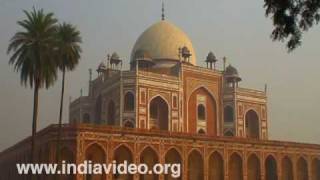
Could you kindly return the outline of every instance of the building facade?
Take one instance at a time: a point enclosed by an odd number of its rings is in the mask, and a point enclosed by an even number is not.
[[[146,163],[150,167],[157,163],[180,163],[182,167],[182,176],[177,179],[205,180],[320,180],[320,146],[316,145],[288,142],[272,141],[268,139],[268,121],[266,88],[262,91],[240,87],[241,78],[236,68],[231,65],[226,66],[226,59],[221,60],[224,68],[218,69],[215,63],[220,63],[213,53],[209,52],[204,60],[206,67],[198,66],[195,51],[190,40],[185,33],[173,24],[164,19],[153,25],[143,32],[136,42],[131,53],[129,70],[122,70],[123,61],[117,53],[108,54],[106,61],[101,62],[97,68],[97,77],[93,80],[91,69],[87,96],[82,95],[70,103],[69,110],[69,123],[63,127],[63,147],[61,151],[63,159],[69,162],[80,163],[86,160],[103,163],[120,162]],[[26,177],[17,175],[14,163],[29,162],[29,137],[23,141],[8,149],[0,154],[0,167],[3,171],[0,179],[25,179]],[[37,139],[38,162],[54,162],[56,150],[57,126],[53,125],[37,133]],[[60,177],[64,179],[91,180],[120,179],[144,179],[148,180],[159,179],[173,179],[166,175],[82,175],[78,174]],[[38,179],[52,179],[53,177],[42,175]]]
[[[241,79],[236,69],[231,65],[221,70],[215,68],[217,59],[211,51],[205,60],[207,67],[196,66],[195,52],[189,39],[183,32],[170,22],[161,21],[148,28],[138,39],[131,54],[130,70],[121,70],[122,61],[116,53],[108,56],[107,61],[100,64],[97,69],[98,76],[95,80],[90,79],[88,96],[82,96],[70,104],[70,123],[84,123],[103,124],[124,127],[132,127],[142,129],[156,129],[168,131],[205,134],[213,136],[222,136],[245,137],[261,139],[268,139],[267,128],[267,97],[264,91],[241,88],[238,84]]]

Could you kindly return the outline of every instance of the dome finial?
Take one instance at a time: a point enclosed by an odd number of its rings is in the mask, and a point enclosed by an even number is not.
[[[164,2],[162,0],[162,18],[160,19],[165,20],[165,15]]]

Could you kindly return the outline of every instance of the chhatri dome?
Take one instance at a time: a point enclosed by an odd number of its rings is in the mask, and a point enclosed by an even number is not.
[[[161,62],[165,61],[165,64],[175,63],[175,62],[180,60],[179,53],[179,48],[187,47],[191,54],[189,61],[192,65],[196,65],[196,55],[191,41],[187,35],[179,28],[173,24],[164,19],[154,24],[144,31],[137,40],[133,48],[131,55],[131,62],[134,61],[135,53],[142,50],[147,52],[155,62]]]

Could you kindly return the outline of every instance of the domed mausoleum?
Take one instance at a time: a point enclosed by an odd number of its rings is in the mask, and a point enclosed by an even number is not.
[[[320,180],[320,145],[269,140],[269,131],[270,120],[268,114],[267,92],[259,90],[242,87],[240,83],[242,79],[238,70],[223,59],[211,52],[196,61],[196,54],[191,42],[187,35],[175,25],[165,20],[163,15],[162,20],[147,28],[137,40],[132,50],[130,60],[124,61],[121,54],[113,53],[98,63],[97,75],[93,76],[91,68],[89,73],[88,93],[72,100],[69,106],[69,123],[63,126],[62,145],[59,151],[63,160],[70,163],[81,163],[85,160],[90,160],[94,163],[121,163],[125,161],[136,164],[145,163],[151,169],[156,163],[181,164],[181,176],[177,179],[184,180]],[[15,162],[30,162],[30,137],[0,153],[0,180],[28,178],[16,173]],[[52,125],[38,132],[36,148],[39,162],[55,163],[57,148],[56,143],[58,129],[57,125]],[[99,174],[95,175],[87,174],[77,174],[63,175],[61,179],[92,180],[114,180],[118,179],[133,180],[155,180],[162,179],[169,180],[174,179],[168,174]],[[130,70],[122,69],[122,64],[130,61]],[[37,179],[45,180],[52,178],[40,175]],[[197,66],[202,62],[206,62],[206,67]],[[216,68],[217,63],[222,65],[222,69]]]

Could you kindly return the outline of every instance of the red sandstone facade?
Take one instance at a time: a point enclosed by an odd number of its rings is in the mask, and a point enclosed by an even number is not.
[[[63,147],[61,151],[63,159],[69,162],[81,163],[86,159],[90,159],[97,163],[110,163],[114,160],[121,162],[125,160],[129,162],[138,163],[147,161],[150,165],[157,163],[182,163],[182,177],[179,179],[232,180],[254,180],[258,179],[265,180],[285,180],[289,179],[298,180],[319,180],[320,176],[320,145],[315,145],[275,141],[233,138],[216,137],[204,135],[195,135],[183,133],[152,131],[137,129],[113,128],[106,126],[99,127],[87,125],[66,125],[63,130],[64,134],[64,138]],[[29,150],[30,139],[26,139],[2,153],[0,160],[1,174],[1,180],[14,179],[26,179],[25,176],[17,175],[15,167],[15,163],[29,162]],[[38,137],[37,157],[39,162],[54,162],[55,158],[56,146],[57,126],[51,126],[39,132]],[[114,179],[171,179],[163,175],[157,176],[144,176],[136,175],[123,177],[114,175],[96,176],[89,177],[84,175],[78,175],[63,177],[62,179]],[[42,175],[39,179],[52,179],[52,177]]]

